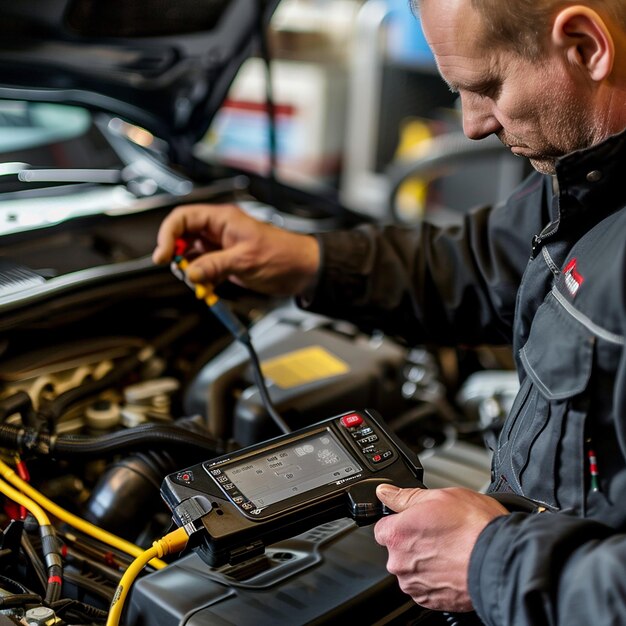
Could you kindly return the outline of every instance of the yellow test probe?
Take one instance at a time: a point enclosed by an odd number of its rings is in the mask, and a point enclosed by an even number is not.
[[[179,239],[176,243],[176,254],[170,266],[172,273],[194,291],[196,298],[202,301],[210,308],[213,313],[229,331],[235,339],[245,344],[250,341],[247,329],[233,313],[228,306],[225,305],[215,293],[211,285],[193,283],[187,279],[186,272],[189,266],[189,262],[183,255],[186,243]]]
[[[138,546],[92,524],[57,505],[17,475],[17,473],[9,466],[0,459],[0,475],[17,489],[24,494],[32,501],[60,520],[68,524],[87,535],[92,537],[133,557],[137,557],[143,554],[144,550]],[[149,564],[156,569],[162,569],[168,564],[159,559],[153,559]],[[13,497],[8,496],[18,504],[23,504]]]
[[[156,557],[161,557],[175,552],[179,552],[187,545],[188,537],[184,527],[180,527],[153,543],[151,548],[147,549],[132,562],[126,570],[117,588],[110,606],[109,614],[107,618],[106,626],[117,626],[120,620],[126,599],[132,584],[143,568],[147,563]]]
[[[215,294],[212,285],[192,283],[185,274],[190,264],[184,255],[188,247],[187,242],[183,239],[177,239],[175,243],[174,257],[169,267],[175,276],[193,290],[197,298],[206,303],[212,312],[240,344],[244,346],[249,355],[252,367],[252,372],[264,405],[270,417],[284,434],[291,432],[290,428],[274,408],[265,382],[259,360],[246,327],[220,298]]]

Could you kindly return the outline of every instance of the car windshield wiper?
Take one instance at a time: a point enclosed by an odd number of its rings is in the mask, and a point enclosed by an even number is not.
[[[109,185],[125,185],[135,196],[149,196],[154,194],[160,189],[177,196],[187,195],[193,189],[193,183],[189,180],[151,162],[138,160],[121,169],[89,168],[37,168],[27,163],[15,162],[0,164],[0,178],[4,176],[15,176],[18,181],[29,184],[44,183],[87,183]]]

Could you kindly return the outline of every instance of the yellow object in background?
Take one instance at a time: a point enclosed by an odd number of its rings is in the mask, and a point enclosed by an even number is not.
[[[430,148],[433,135],[429,123],[425,120],[418,118],[411,118],[403,122],[400,129],[399,143],[395,155],[397,160],[411,161],[420,158],[427,153]],[[400,187],[396,196],[397,214],[402,218],[410,222],[418,221],[424,217],[428,192],[428,181],[418,177],[406,179]]]
[[[280,388],[287,389],[299,386],[304,384],[347,373],[350,367],[343,361],[320,346],[313,346],[291,352],[262,362],[262,374]]]

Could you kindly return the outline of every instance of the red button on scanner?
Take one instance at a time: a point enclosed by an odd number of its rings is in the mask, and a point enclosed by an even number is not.
[[[191,484],[194,480],[193,472],[191,471],[182,471],[177,474],[176,478],[180,481],[186,484]]]
[[[344,416],[339,420],[344,427],[349,428],[357,427],[363,423],[363,419],[360,415],[356,414],[352,414]]]

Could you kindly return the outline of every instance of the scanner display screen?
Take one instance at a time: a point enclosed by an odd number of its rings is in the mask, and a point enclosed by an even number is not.
[[[362,469],[348,453],[329,429],[280,447],[267,454],[250,457],[243,462],[221,468],[223,477],[218,479],[224,489],[228,483],[234,485],[234,489],[259,509],[360,472]]]

